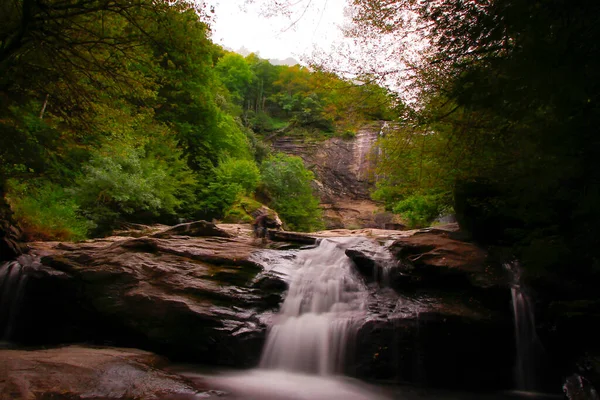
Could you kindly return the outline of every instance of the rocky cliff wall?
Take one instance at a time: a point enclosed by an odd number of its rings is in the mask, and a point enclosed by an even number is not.
[[[377,149],[376,142],[382,128],[383,122],[375,122],[360,129],[354,138],[348,139],[336,137],[321,141],[310,140],[303,137],[283,137],[276,139],[273,143],[273,149],[288,154],[299,156],[303,159],[307,167],[314,172],[316,177],[315,188],[320,199],[328,229],[345,228],[383,227],[384,221],[376,217],[380,208],[378,204],[370,199],[369,193],[374,184],[374,170],[377,160]]]

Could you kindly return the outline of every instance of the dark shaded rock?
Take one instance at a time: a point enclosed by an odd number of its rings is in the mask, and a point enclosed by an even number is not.
[[[396,240],[389,248],[402,263],[408,273],[414,277],[415,282],[425,282],[429,285],[437,284],[448,285],[460,285],[464,284],[484,288],[500,285],[506,286],[506,275],[499,265],[491,265],[487,259],[487,252],[475,244],[452,238],[453,233],[435,230],[418,232],[414,235]]]
[[[4,199],[4,194],[3,190],[0,190],[0,262],[5,261],[9,261],[24,253],[28,250],[27,246],[23,243],[20,230],[16,227],[12,218],[12,212],[9,206]]]
[[[567,377],[563,386],[563,390],[566,396],[570,400],[600,400],[600,397],[594,387],[586,378],[576,374]]]
[[[268,239],[275,241],[280,241],[296,243],[305,244],[316,244],[316,238],[307,234],[295,232],[286,231],[268,230]]]
[[[385,223],[384,225],[384,229],[389,230],[405,230],[407,229],[406,225],[399,223]]]
[[[27,248],[25,244],[21,243],[17,240],[13,239],[10,235],[11,234],[0,237],[0,261],[8,261],[15,258],[20,255],[26,252]],[[0,235],[7,233],[3,232],[0,228]]]
[[[204,237],[208,236],[223,237],[231,237],[231,235],[222,229],[219,228],[213,223],[205,221],[196,221],[189,223],[185,223],[174,226],[164,231],[153,234],[151,237],[158,238],[167,238],[171,236],[187,236]]]
[[[268,274],[270,275],[265,275],[258,280],[258,281],[254,283],[253,287],[259,288],[264,291],[275,291],[282,292],[288,289],[288,283],[284,281],[280,278],[273,274]]]
[[[370,379],[381,379],[443,387],[483,389],[512,387],[512,372],[515,359],[514,331],[510,303],[510,289],[501,275],[488,264],[487,252],[473,244],[454,239],[454,233],[443,230],[423,230],[394,240],[387,248],[381,249],[366,242],[345,250],[371,289],[368,305],[370,319],[358,330],[356,345],[355,375]],[[394,264],[389,258],[389,253],[393,254]]]
[[[154,354],[135,349],[91,348],[73,346],[46,350],[27,351],[21,350],[0,350],[0,399],[100,399],[104,400],[131,399],[189,399],[198,394],[203,394],[187,380],[182,377],[157,369],[165,361]]]
[[[356,267],[360,274],[364,276],[368,281],[373,280],[376,273],[376,269],[377,265],[375,260],[373,259],[372,254],[368,254],[364,251],[359,249],[354,248],[350,248],[345,251],[345,253],[354,263]]]
[[[276,274],[270,273],[266,273],[256,280],[252,287],[259,289],[265,306],[265,308],[276,308],[284,301],[283,294],[288,288],[288,283]]]
[[[402,276],[399,266],[399,261],[385,248],[373,242],[365,241],[358,244],[345,250],[345,254],[353,261],[356,268],[360,274],[364,277],[367,282],[376,282],[384,286],[390,286]]]
[[[419,312],[412,317],[393,318],[389,320],[375,320],[367,322],[358,332],[356,347],[355,374],[364,378],[390,380],[398,382],[408,382],[431,386],[488,390],[496,388],[510,388],[512,384],[512,368],[514,364],[514,348],[511,338],[512,330],[510,324],[469,316],[454,315],[443,311]]]
[[[115,238],[111,241],[98,241],[39,249],[43,264],[38,272],[32,275],[24,313],[29,315],[19,330],[21,343],[46,343],[49,336],[54,341],[74,340],[74,335],[67,332],[51,323],[53,315],[67,327],[78,326],[72,331],[80,334],[80,339],[146,348],[177,359],[216,364],[243,366],[253,365],[258,359],[266,329],[263,314],[268,317],[279,304],[285,286],[274,282],[276,278],[272,276],[268,291],[255,284],[254,279],[263,267],[249,258],[256,249],[251,237],[228,238],[218,237],[193,238],[177,237],[167,239],[153,238]],[[35,304],[45,303],[47,299],[61,309],[49,310],[48,316],[40,316]],[[72,316],[74,320],[66,322],[60,313]]]
[[[546,368],[556,381],[575,374],[583,377],[591,383],[596,388],[600,387],[600,343],[598,343],[597,327],[600,323],[600,300],[564,300],[551,302],[547,307],[540,306],[536,318],[538,325],[538,334],[544,346],[545,354]]]

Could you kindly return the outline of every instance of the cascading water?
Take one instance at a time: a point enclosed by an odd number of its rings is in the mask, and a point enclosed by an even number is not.
[[[382,287],[389,287],[391,283],[392,270],[398,266],[398,261],[390,252],[387,248],[395,241],[393,240],[388,240],[384,245],[379,247],[373,256],[373,260],[376,264],[374,270],[374,281],[378,283]]]
[[[536,365],[538,358],[538,351],[540,343],[536,333],[533,302],[523,289],[521,278],[521,269],[519,263],[514,261],[505,265],[513,277],[511,288],[515,330],[516,350],[516,362],[515,379],[518,390],[532,390],[536,389]]]
[[[261,278],[274,275],[290,284],[279,314],[275,317],[268,334],[259,368],[240,372],[228,372],[215,375],[193,374],[188,376],[199,376],[210,385],[230,393],[235,398],[255,400],[389,400],[393,398],[407,400],[437,399],[441,400],[460,399],[517,399],[511,393],[509,397],[488,397],[480,394],[469,396],[462,394],[430,393],[390,386],[368,384],[352,378],[342,376],[347,351],[351,349],[352,338],[362,324],[374,315],[372,310],[367,310],[379,299],[372,286],[381,286],[381,280],[377,279],[368,286],[354,271],[354,265],[346,255],[346,249],[366,251],[382,270],[374,278],[386,276],[386,270],[393,267],[390,255],[380,250],[377,244],[366,238],[355,237],[322,239],[317,248],[285,251],[266,250],[255,256],[254,261],[266,267]],[[423,353],[425,344],[418,331],[415,336],[415,374],[422,382],[426,377]],[[528,394],[526,398],[541,398]]]
[[[10,339],[14,329],[15,322],[23,295],[24,289],[27,279],[24,269],[18,261],[12,261],[0,264],[0,341],[7,341]]]
[[[363,320],[366,312],[365,306],[368,293],[365,285],[353,271],[351,262],[344,252],[346,248],[364,239],[360,238],[322,239],[317,248],[304,251],[299,254],[295,264],[297,268],[293,273],[288,293],[282,306],[278,320],[270,329],[260,363],[261,368],[303,372],[329,375],[343,371],[346,347],[356,328],[359,321]]]
[[[279,313],[271,325],[258,369],[236,374],[226,374],[211,378],[210,383],[245,399],[259,400],[383,400],[389,398],[381,388],[373,387],[354,379],[341,376],[345,365],[347,349],[352,343],[353,336],[367,316],[366,304],[369,295],[365,283],[354,271],[352,262],[345,254],[346,249],[368,240],[362,237],[322,239],[316,248],[300,250],[289,259],[290,253],[285,253],[286,259],[273,260],[272,254],[267,251],[258,258],[269,262],[267,268],[269,273],[285,277],[289,284],[289,288]]]

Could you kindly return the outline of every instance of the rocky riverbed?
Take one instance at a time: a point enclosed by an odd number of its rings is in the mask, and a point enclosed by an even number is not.
[[[266,246],[252,237],[249,225],[214,225],[203,221],[173,227],[159,227],[81,243],[33,243],[31,253],[19,259],[28,277],[25,293],[13,331],[13,341],[22,346],[45,346],[78,343],[139,348],[166,356],[172,360],[217,366],[250,367],[257,365],[267,330],[285,295],[291,272],[286,269],[306,246],[310,247],[319,237],[364,236],[360,244],[346,250],[346,255],[352,259],[356,274],[368,288],[367,315],[353,342],[346,373],[353,376],[389,382],[412,383],[468,389],[511,388],[514,345],[509,289],[500,267],[492,263],[484,250],[462,240],[455,226],[419,231],[390,231],[374,229],[329,231],[309,235],[273,231]],[[11,360],[6,369],[18,368],[19,363],[35,363],[36,353],[23,356],[4,349],[1,356]],[[176,379],[172,383],[183,387],[186,383]],[[118,350],[106,350],[112,357]],[[7,385],[13,388],[15,377]]]

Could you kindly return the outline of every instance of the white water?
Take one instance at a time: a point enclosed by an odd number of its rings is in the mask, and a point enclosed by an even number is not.
[[[374,161],[372,158],[372,153],[374,149],[374,145],[378,137],[378,132],[376,132],[371,129],[362,129],[357,134],[354,141],[353,162],[354,167],[353,169],[358,181],[365,181],[369,178],[368,174],[371,172]]]
[[[384,245],[379,247],[377,251],[372,258],[375,263],[374,274],[374,281],[383,287],[390,287],[391,283],[391,276],[392,270],[398,266],[398,261],[387,248],[395,241],[393,240],[388,240]]]
[[[365,306],[368,293],[365,285],[352,269],[351,260],[343,253],[347,247],[365,240],[364,238],[336,238],[322,240],[317,248],[300,252],[296,260],[289,289],[277,320],[270,329],[260,363],[261,368],[327,375],[343,372],[346,350],[349,342],[366,313]]]
[[[23,268],[17,261],[6,262],[0,265],[0,340],[5,341],[10,340],[12,334],[22,298],[27,277],[24,273]]]
[[[368,385],[355,379],[340,377],[327,377],[282,371],[254,370],[248,372],[216,376],[208,380],[211,384],[233,394],[235,399],[254,400],[379,400],[389,399],[382,388]]]
[[[211,384],[245,400],[382,400],[390,398],[381,387],[371,386],[357,380],[340,376],[344,368],[347,349],[356,331],[366,316],[367,289],[361,278],[354,272],[352,262],[345,254],[345,249],[366,240],[365,238],[332,238],[321,240],[317,248],[299,251],[294,261],[283,266],[278,264],[273,268],[289,279],[290,285],[279,314],[270,329],[262,356],[259,369],[238,373],[219,375],[208,380]]]
[[[509,264],[506,264],[506,268],[513,274],[513,283],[511,289],[515,330],[516,350],[517,352],[516,357],[515,380],[517,389],[522,390],[536,390],[536,365],[538,357],[538,350],[540,343],[536,333],[534,311],[533,303],[522,287],[521,280],[521,269],[517,262],[513,262]]]
[[[287,278],[290,283],[289,289],[279,314],[269,332],[259,368],[250,371],[205,375],[192,372],[185,375],[191,379],[200,378],[202,383],[226,391],[233,399],[256,400],[388,400],[392,399],[413,400],[472,400],[541,399],[552,398],[530,393],[522,394],[518,392],[494,395],[457,393],[410,387],[378,386],[341,376],[347,349],[358,326],[367,317],[365,308],[368,295],[366,286],[354,272],[351,262],[345,254],[345,249],[369,240],[364,238],[334,238],[322,240],[317,248],[284,253],[280,259],[268,251],[259,258],[269,263],[268,271]],[[422,369],[422,360],[418,359],[417,368]],[[388,256],[382,253],[381,260],[386,261]]]

